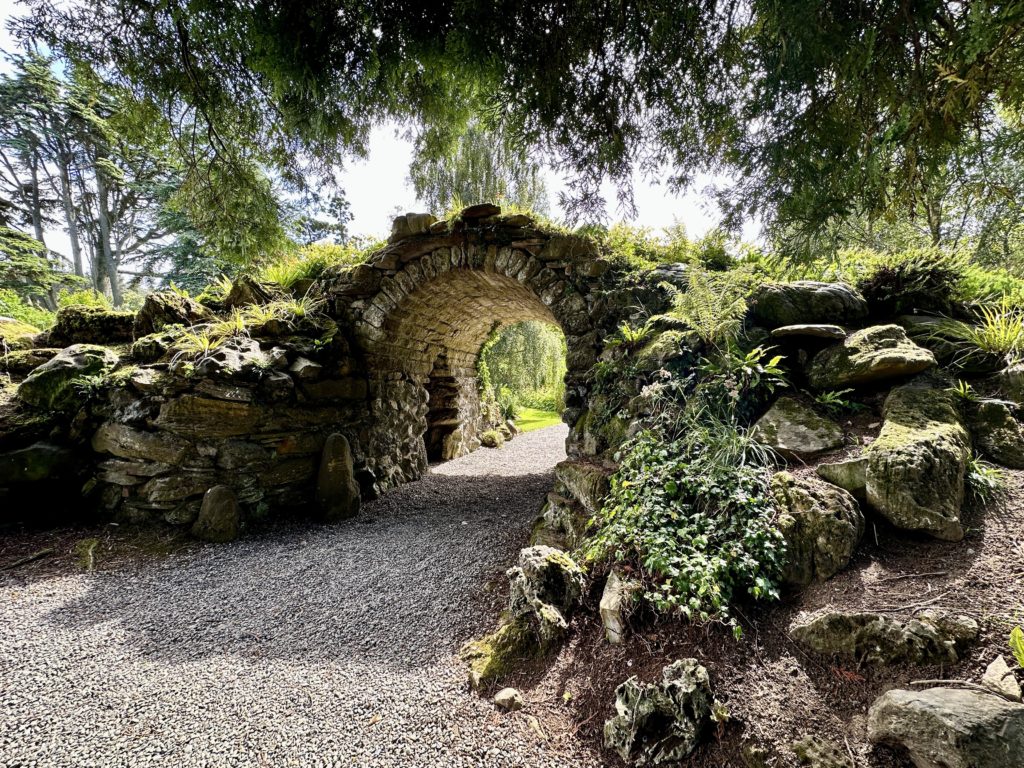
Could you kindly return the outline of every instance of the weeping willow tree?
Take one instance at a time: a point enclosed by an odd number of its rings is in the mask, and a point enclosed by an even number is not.
[[[543,213],[548,212],[548,196],[539,165],[522,146],[516,147],[499,133],[487,130],[478,123],[472,123],[463,133],[445,138],[433,131],[419,136],[416,145],[416,154],[410,168],[410,180],[418,198],[432,210],[440,214],[454,208],[487,201]]]
[[[495,398],[504,406],[524,406],[549,411],[560,412],[564,406],[564,378],[566,370],[566,344],[563,334],[555,326],[539,321],[526,321],[495,330],[484,346],[479,360],[480,378],[485,396]]]

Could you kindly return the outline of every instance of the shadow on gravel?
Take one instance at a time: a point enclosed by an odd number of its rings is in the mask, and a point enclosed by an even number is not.
[[[201,549],[197,553],[128,571],[93,575],[87,593],[48,615],[49,622],[72,630],[114,621],[129,643],[147,658],[180,662],[215,655],[303,660],[352,661],[406,670],[417,668],[456,651],[468,638],[490,629],[508,591],[503,574],[526,541],[531,523],[554,479],[550,471],[514,476],[482,475],[430,475],[367,504],[357,518],[332,527],[287,525],[259,537]]]

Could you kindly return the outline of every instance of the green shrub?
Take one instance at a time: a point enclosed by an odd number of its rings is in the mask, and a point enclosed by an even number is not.
[[[92,289],[69,290],[65,289],[59,295],[57,301],[58,307],[76,306],[97,307],[107,309],[112,309],[111,301],[103,294]]]
[[[21,322],[42,330],[48,328],[53,324],[55,317],[53,312],[25,303],[19,294],[13,290],[0,288],[0,316],[10,317]]]
[[[963,260],[946,254],[936,249],[916,249],[882,256],[869,265],[867,271],[855,284],[875,311],[888,316],[917,312],[947,313],[951,310],[954,299],[960,292],[965,266]]]
[[[776,513],[768,493],[770,470],[762,449],[734,424],[713,420],[696,421],[686,436],[667,443],[658,431],[644,430],[627,445],[621,465],[612,480],[610,497],[593,521],[598,529],[587,550],[588,559],[628,561],[636,567],[646,587],[646,597],[659,611],[676,612],[695,620],[730,620],[729,604],[743,593],[756,598],[776,598],[785,551],[784,541],[775,524]]]
[[[1005,300],[1016,306],[1024,306],[1024,280],[1003,269],[990,269],[975,264],[971,264],[965,267],[958,298],[969,303],[991,303]]]

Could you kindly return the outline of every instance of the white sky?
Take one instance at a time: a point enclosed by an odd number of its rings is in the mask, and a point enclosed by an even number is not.
[[[379,127],[372,132],[367,161],[351,161],[339,174],[341,184],[350,203],[353,217],[349,229],[352,234],[379,236],[389,233],[391,219],[395,212],[421,211],[424,207],[417,202],[407,178],[412,154],[412,144],[399,136],[393,127]],[[671,195],[660,185],[638,177],[634,179],[637,216],[633,223],[658,229],[671,225],[675,220],[682,221],[690,237],[699,237],[717,224],[719,217],[713,206],[700,192],[713,180],[707,177],[699,178],[692,191],[682,196]],[[0,17],[3,21],[0,31],[0,50],[11,50],[14,44],[8,32],[6,20],[23,12],[12,0],[0,0]],[[557,204],[558,194],[565,186],[564,180],[550,171],[544,171],[554,218],[559,219],[562,213]],[[67,239],[62,231],[47,234],[52,248],[67,253]],[[752,241],[758,237],[758,227],[752,223],[744,229],[743,238]],[[615,192],[609,187],[605,192],[606,199],[614,206]],[[608,212],[610,220],[618,220],[623,217],[614,208]],[[0,63],[0,71],[7,69]]]

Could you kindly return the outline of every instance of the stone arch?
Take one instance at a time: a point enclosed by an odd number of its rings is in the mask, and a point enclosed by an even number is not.
[[[432,217],[410,214],[397,220],[391,242],[362,265],[336,275],[329,289],[339,315],[346,317],[366,365],[370,384],[371,434],[368,454],[379,491],[420,476],[428,464],[427,446],[438,436],[428,434],[431,405],[428,385],[439,360],[443,360],[447,391],[448,428],[443,458],[451,458],[476,448],[480,408],[476,364],[482,346],[493,328],[526,320],[542,320],[560,327],[568,340],[566,421],[572,425],[586,396],[586,376],[599,351],[600,337],[595,319],[605,311],[599,280],[608,267],[588,240],[576,236],[549,233],[534,227],[528,217],[491,215],[477,219],[464,215],[453,224],[433,222]]]

